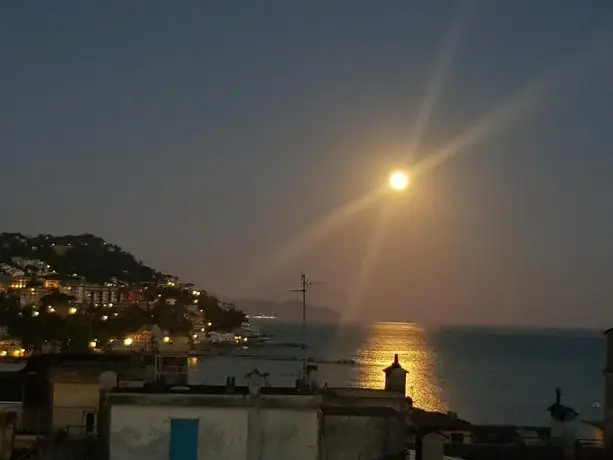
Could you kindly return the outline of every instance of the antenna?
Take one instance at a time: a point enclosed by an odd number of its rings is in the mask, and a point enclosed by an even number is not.
[[[322,282],[318,282],[310,281],[304,271],[301,275],[301,288],[297,289],[293,289],[289,292],[300,292],[302,295],[302,312],[301,335],[301,346],[303,357],[303,369],[304,377],[306,377],[307,358],[306,353],[306,323],[307,319],[306,315],[307,293],[311,286],[325,284]]]

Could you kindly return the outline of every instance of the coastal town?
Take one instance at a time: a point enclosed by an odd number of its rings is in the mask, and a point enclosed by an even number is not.
[[[0,180],[4,194],[0,207],[0,460],[613,460],[613,234],[611,126],[613,119],[613,1],[308,1],[24,1],[3,2],[0,17]]]
[[[218,347],[244,350],[268,339],[250,325],[244,313],[194,285],[147,267],[119,247],[93,235],[68,236],[0,234],[0,446],[5,458],[133,460],[142,458],[229,459],[277,459],[291,451],[303,459],[418,459],[423,460],[504,458],[513,459],[603,458],[606,433],[613,429],[612,421],[586,421],[562,401],[561,388],[548,408],[551,426],[498,426],[473,424],[456,413],[425,410],[414,405],[407,387],[407,373],[397,355],[388,367],[379,369],[385,374],[384,388],[332,387],[319,374],[317,362],[306,356],[294,385],[279,385],[278,376],[256,369],[244,373],[237,364],[228,367],[224,385],[195,381],[190,369],[199,355]],[[607,374],[605,401],[613,402],[613,373]],[[613,334],[608,334],[608,369],[613,368]],[[243,443],[230,443],[243,429]]]
[[[159,273],[142,264],[118,247],[92,235],[82,235],[55,237],[48,235],[29,237],[19,234],[0,234],[0,356],[23,356],[35,352],[87,351],[98,352],[147,350],[153,343],[165,350],[183,351],[196,350],[204,344],[244,345],[251,340],[259,342],[265,339],[247,320],[246,316],[231,303],[222,301],[190,283],[181,281],[176,276]]]

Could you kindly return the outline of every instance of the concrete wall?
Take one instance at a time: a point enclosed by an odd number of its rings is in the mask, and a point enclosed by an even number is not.
[[[262,439],[261,460],[276,460],[289,457],[293,459],[314,460],[318,458],[319,452],[319,429],[320,425],[318,411],[312,410],[300,410],[268,409],[261,412]]]
[[[68,427],[82,427],[85,423],[85,412],[97,413],[99,404],[99,384],[96,382],[53,382],[53,389],[52,428],[54,431]]]
[[[211,406],[193,406],[110,405],[109,460],[169,460],[170,428],[172,418],[199,418],[199,460],[274,460],[288,458],[295,460],[317,460],[319,447],[318,438],[319,429],[317,411],[313,409],[294,410],[290,409],[264,408],[252,406],[217,407]]]
[[[324,402],[326,406],[347,407],[375,407],[379,408],[384,407],[388,407],[401,412],[406,410],[408,406],[404,397],[402,394],[380,390],[353,388],[332,388],[330,392],[324,396]]]
[[[381,458],[387,454],[387,446],[389,423],[384,417],[372,417],[337,415],[326,415],[324,419],[322,442],[322,460],[373,460]]]
[[[577,439],[583,443],[598,446],[604,446],[604,429],[582,422],[577,424]]]

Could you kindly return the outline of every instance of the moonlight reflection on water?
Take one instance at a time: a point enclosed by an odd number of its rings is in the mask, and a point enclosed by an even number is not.
[[[324,360],[318,363],[320,381],[331,386],[363,387],[380,389],[384,387],[384,368],[392,362],[396,352],[407,373],[407,394],[413,398],[416,406],[430,410],[452,410],[474,423],[491,424],[547,424],[550,415],[544,409],[551,401],[552,390],[563,381],[565,393],[574,408],[587,418],[597,419],[601,410],[592,406],[595,401],[600,401],[604,390],[600,370],[605,358],[603,337],[600,331],[537,330],[533,329],[468,327],[424,327],[409,323],[387,323],[363,324],[343,322],[335,324],[309,324],[307,330],[310,356]],[[225,354],[215,357],[203,357],[190,363],[190,383],[224,385],[227,376],[235,376],[238,385],[246,385],[245,374],[255,368],[270,374],[272,383],[281,386],[293,386],[301,371],[301,349],[281,347],[247,347],[244,352],[250,354],[294,356],[293,360],[235,358]],[[300,337],[301,325],[272,321],[261,324],[262,330],[273,335],[277,342],[294,342]],[[357,364],[337,364],[338,359],[354,359]]]
[[[358,377],[360,385],[369,388],[384,388],[384,376],[383,369],[390,364],[395,353],[399,355],[400,364],[408,371],[407,380],[407,395],[412,397],[415,405],[424,409],[446,411],[447,407],[443,400],[441,388],[437,384],[435,374],[436,354],[426,341],[426,335],[424,329],[418,325],[406,323],[376,323],[368,328],[367,337],[363,345],[359,350],[356,359],[360,364]]]

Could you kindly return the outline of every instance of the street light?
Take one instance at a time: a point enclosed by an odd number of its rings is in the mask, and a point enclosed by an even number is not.
[[[390,174],[388,182],[391,189],[397,191],[401,191],[405,189],[409,186],[410,182],[410,178],[407,172],[398,170],[393,172]]]

